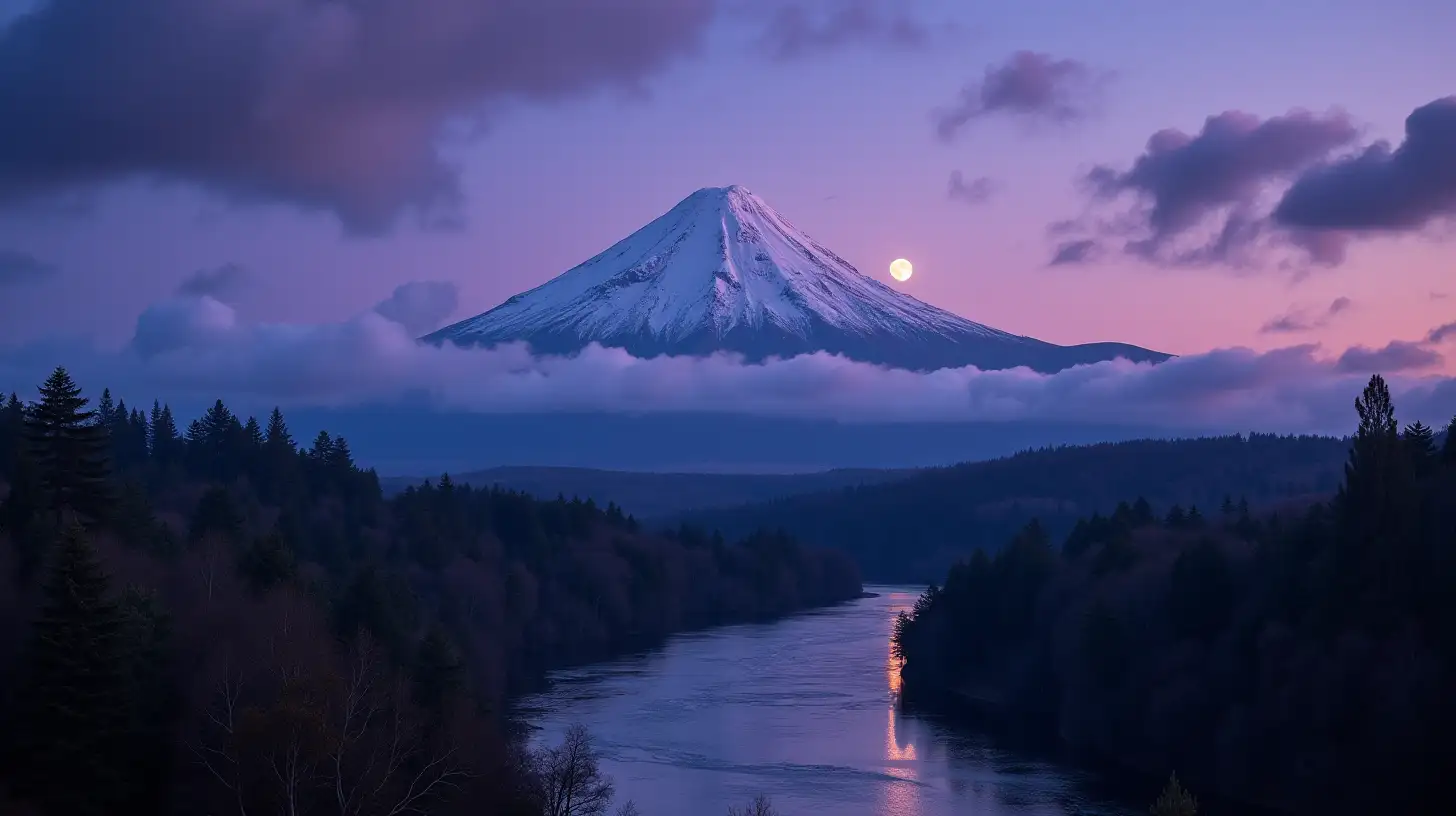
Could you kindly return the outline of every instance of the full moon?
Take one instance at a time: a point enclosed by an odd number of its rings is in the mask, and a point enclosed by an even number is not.
[[[913,271],[912,264],[907,260],[902,258],[893,261],[890,265],[890,273],[892,277],[898,281],[904,282],[911,278]]]

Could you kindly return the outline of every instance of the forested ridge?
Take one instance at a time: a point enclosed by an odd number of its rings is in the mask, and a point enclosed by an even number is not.
[[[1350,440],[1326,437],[1252,434],[1173,440],[1151,440],[1044,448],[1000,459],[925,470],[887,484],[871,484],[732,508],[689,513],[681,517],[690,523],[738,536],[759,527],[784,530],[805,543],[840,548],[854,556],[868,581],[928,583],[941,577],[952,563],[978,549],[997,550],[1033,517],[1053,536],[1066,535],[1079,518],[1111,512],[1119,501],[1140,495],[1161,508],[1176,504],[1206,512],[1218,507],[1227,495],[1245,499],[1255,508],[1325,499],[1338,486]]]
[[[1439,447],[1431,429],[1416,421],[1400,430],[1386,384],[1375,376],[1356,404],[1359,423],[1336,495],[1292,513],[1252,513],[1233,500],[1195,515],[1185,507],[1158,508],[1142,499],[1078,524],[1057,550],[1045,528],[1033,520],[995,557],[979,552],[957,564],[897,622],[892,648],[901,659],[906,704],[979,711],[1033,734],[1051,736],[1141,773],[1176,774],[1201,790],[1304,814],[1443,813],[1449,780],[1456,777],[1456,696],[1456,497],[1456,419]]]
[[[613,502],[647,522],[706,508],[731,507],[793,495],[826,491],[849,486],[887,482],[910,476],[914,470],[842,469],[808,473],[778,474],[613,471],[587,468],[518,466],[493,468],[456,474],[455,482],[480,487],[496,486],[550,499],[559,494],[589,496],[599,503]],[[414,484],[415,479],[385,476],[380,478],[387,494]]]
[[[130,407],[105,392],[92,404],[63,369],[57,369],[28,406],[13,395],[0,406],[0,736],[0,812],[60,816],[120,813],[600,814],[563,800],[554,765],[565,748],[529,756],[507,734],[504,719],[509,695],[538,681],[549,668],[647,646],[683,629],[766,617],[855,597],[862,588],[853,562],[837,553],[802,547],[782,533],[756,533],[734,543],[692,531],[649,533],[616,506],[457,486],[444,476],[385,499],[375,473],[356,466],[346,440],[321,432],[309,445],[297,445],[277,409],[266,422],[235,416],[221,401],[182,430],[168,406]]]

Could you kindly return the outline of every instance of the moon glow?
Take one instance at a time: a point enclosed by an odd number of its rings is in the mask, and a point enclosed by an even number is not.
[[[896,280],[902,282],[909,280],[913,273],[913,265],[907,260],[902,258],[893,261],[890,265],[890,274]]]

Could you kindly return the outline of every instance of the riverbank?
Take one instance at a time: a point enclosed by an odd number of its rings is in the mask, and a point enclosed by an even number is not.
[[[604,663],[647,656],[660,649],[675,638],[700,634],[728,627],[775,623],[805,614],[837,607],[867,598],[880,597],[874,593],[861,592],[775,613],[709,622],[683,628],[675,631],[655,633],[623,641],[619,648],[607,650],[593,656],[576,656],[570,659],[553,661],[522,681],[510,690],[509,698],[516,699],[548,689],[551,675]]]
[[[1018,710],[1002,694],[990,687],[949,687],[905,678],[901,688],[901,712],[936,720],[949,728],[971,733],[988,735],[1015,750],[1074,765],[1096,774],[1107,791],[1131,798],[1155,789],[1167,780],[1166,771],[1097,750],[1094,746],[1077,743],[1059,730],[1054,712]],[[1199,799],[1199,816],[1292,816],[1296,810],[1267,802],[1260,803],[1231,795],[1206,779],[1188,779],[1180,769],[1177,776]]]

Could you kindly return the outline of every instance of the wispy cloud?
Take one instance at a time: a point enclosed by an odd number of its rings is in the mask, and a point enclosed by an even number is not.
[[[1296,307],[1267,321],[1260,329],[1261,333],[1299,333],[1312,331],[1327,326],[1334,317],[1353,307],[1353,303],[1347,296],[1334,299],[1325,309],[1312,314],[1308,309]]]
[[[1001,63],[988,67],[981,78],[964,86],[954,104],[931,112],[936,132],[942,140],[951,141],[973,122],[994,115],[1013,116],[1024,120],[1066,124],[1084,118],[1093,111],[1099,91],[1106,78],[1078,60],[1057,58],[1041,52],[1018,51]]]
[[[761,47],[776,60],[792,60],[853,45],[864,45],[908,49],[924,47],[933,40],[931,29],[914,15],[909,3],[895,0],[834,0],[830,2],[808,3],[795,0],[779,0],[775,5],[760,41]]]
[[[991,178],[983,176],[967,180],[961,171],[957,170],[952,172],[949,178],[947,188],[947,196],[950,200],[957,201],[969,205],[976,205],[987,203],[997,190],[997,185]]]

